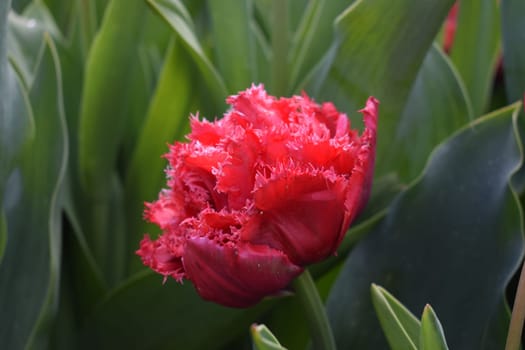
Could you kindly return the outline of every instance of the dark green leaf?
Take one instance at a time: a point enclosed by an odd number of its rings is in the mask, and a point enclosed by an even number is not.
[[[3,346],[10,349],[31,348],[44,348],[47,344],[50,323],[56,311],[60,264],[61,234],[62,181],[65,174],[67,155],[67,139],[62,97],[60,65],[55,47],[49,36],[45,33],[45,46],[37,67],[34,81],[30,88],[29,95],[35,118],[35,136],[31,143],[24,149],[19,165],[12,173],[6,187],[6,194],[4,202],[7,221],[7,243],[4,259],[0,268],[0,299],[11,301],[0,305],[0,336]]]
[[[353,250],[333,288],[327,304],[327,308],[339,347],[344,349],[351,344],[356,348],[375,349],[385,348],[385,342],[372,309],[368,290],[370,283],[379,283],[405,302],[412,313],[430,302],[439,311],[451,349],[473,348],[478,349],[503,349],[508,313],[503,302],[506,285],[516,269],[523,254],[523,242],[520,211],[514,194],[509,187],[509,180],[523,160],[517,139],[516,116],[519,105],[513,105],[472,123],[449,139],[434,151],[422,176],[413,186],[398,196],[391,206],[385,219]]]
[[[419,350],[448,350],[448,348],[442,326],[437,316],[431,306],[427,304],[424,309],[423,314],[421,320],[421,328],[420,345]]]
[[[116,0],[110,2],[105,14],[104,21],[95,39],[87,60],[80,115],[79,142],[79,162],[83,184],[88,195],[94,199],[104,200],[110,192],[115,163],[120,144],[125,121],[124,113],[130,68],[132,69],[130,57],[136,54],[135,39],[139,32],[144,14],[147,9],[141,0]]]
[[[226,308],[200,299],[191,283],[177,284],[172,278],[163,285],[161,276],[149,272],[138,274],[112,293],[99,306],[84,333],[86,345],[98,349],[132,348],[139,349],[220,349],[241,334],[248,334],[249,326],[261,312],[266,309],[267,303],[261,303],[256,307],[248,309],[236,309]]]
[[[166,21],[182,40],[185,44],[199,68],[203,78],[206,82],[214,100],[217,106],[221,106],[227,94],[227,90],[223,79],[217,71],[206,55],[196,35],[194,27],[188,12],[181,1],[177,0],[146,0]]]
[[[339,109],[349,113],[363,107],[367,98],[372,95],[381,101],[379,121],[376,170],[378,176],[394,170],[386,167],[384,163],[393,152],[392,143],[409,94],[423,60],[454,0],[436,0],[422,1],[401,0],[393,2],[388,0],[355,1],[336,21],[336,42],[327,53],[323,61],[314,74],[298,88],[306,86],[306,90],[317,98],[334,102]],[[361,115],[349,114],[356,123],[360,123]]]
[[[246,88],[253,82],[255,82],[256,68],[255,44],[253,34],[250,25],[252,19],[253,5],[251,0],[242,1],[232,0],[209,0],[208,4],[211,16],[211,32],[213,40],[217,64],[226,82],[229,93],[235,93]]]
[[[459,5],[459,12],[453,44],[450,55],[464,82],[473,108],[474,117],[480,117],[485,111],[489,104],[489,97],[492,86],[496,65],[500,52],[501,41],[500,32],[500,18],[498,0],[460,0]]]
[[[320,60],[332,43],[334,38],[333,30],[335,19],[342,11],[353,3],[353,0],[341,1],[319,0],[310,0],[292,39],[290,50],[290,58],[291,66],[290,78],[293,86],[302,81],[305,77]],[[296,4],[296,1],[291,2]]]
[[[409,310],[405,308],[402,304],[383,288],[372,283],[371,290],[372,301],[384,333],[392,350],[405,350],[409,349],[418,350],[417,346],[420,332],[420,323]]]
[[[459,128],[465,125],[473,118],[473,114],[466,91],[460,78],[440,49],[434,46],[427,54],[411,90],[407,103],[395,131],[391,132],[392,138],[390,145],[391,151],[383,162],[383,168],[396,169],[400,178],[404,183],[408,183],[420,174],[433,148]],[[381,113],[379,122],[383,123],[383,117]]]
[[[85,197],[79,201],[78,213],[82,213],[81,221],[88,242],[95,258],[105,276],[106,280],[113,283],[121,278],[124,271],[124,264],[126,233],[123,220],[122,196],[120,181],[116,173],[116,162],[124,134],[126,119],[126,104],[130,95],[131,73],[135,67],[136,60],[130,58],[136,56],[136,39],[140,32],[147,7],[142,0],[114,0],[109,3],[101,26],[91,48],[86,65],[79,125],[79,174]]]
[[[525,56],[525,47],[523,44],[525,41],[525,10],[525,2],[521,0],[501,0],[501,5],[503,41],[503,50],[504,54],[503,63],[508,102],[513,102],[522,99],[525,92]]]

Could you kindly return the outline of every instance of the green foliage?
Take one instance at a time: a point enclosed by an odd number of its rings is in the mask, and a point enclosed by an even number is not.
[[[423,350],[448,350],[445,338],[441,324],[430,304],[425,305],[421,319],[419,320],[405,307],[396,299],[382,287],[372,284],[371,290],[372,294],[372,299],[377,315],[390,347],[393,350],[402,350],[406,349]]]
[[[254,345],[255,350],[286,350],[286,348],[282,347],[277,339],[265,325],[255,325],[255,324],[251,326],[251,334],[253,339]]]
[[[504,293],[523,256],[522,206],[517,199],[525,188],[525,170],[522,166],[524,123],[516,117],[523,107],[514,102],[523,99],[525,84],[525,8],[522,0],[461,0],[453,49],[448,57],[436,41],[453,1],[367,0],[205,0],[1,0],[0,13],[0,338],[7,349],[133,348],[148,349],[226,349],[251,345],[248,329],[255,322],[268,324],[287,348],[305,348],[309,342],[302,309],[293,298],[269,298],[253,308],[242,310],[227,309],[201,300],[189,282],[182,286],[146,271],[135,253],[144,232],[155,236],[159,230],[142,221],[143,201],[153,201],[165,183],[165,160],[161,157],[175,140],[184,140],[191,112],[211,120],[225,112],[224,98],[255,83],[264,83],[271,93],[287,95],[304,90],[318,102],[333,101],[358,127],[361,122],[357,111],[371,94],[381,100],[375,182],[369,204],[343,240],[337,256],[310,268],[323,294],[339,348],[380,349],[389,345],[394,349],[491,349],[503,347],[510,314]],[[253,342],[260,349],[283,349],[266,327],[252,327]],[[403,301],[405,307],[383,288],[370,284],[378,282]],[[409,310],[424,313],[419,321]],[[441,322],[427,303],[433,304],[440,316]]]

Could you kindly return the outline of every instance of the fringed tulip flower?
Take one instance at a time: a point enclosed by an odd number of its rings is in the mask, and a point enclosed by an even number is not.
[[[351,222],[363,208],[369,196],[374,164],[378,101],[371,96],[362,111],[366,127],[361,136],[351,128],[347,116],[337,111],[332,103],[317,104],[306,95],[278,99],[266,93],[260,84],[228,98],[231,108],[222,119],[212,122],[192,117],[188,143],[174,143],[165,157],[169,160],[167,189],[161,192],[157,201],[147,204],[145,218],[162,229],[163,234],[155,240],[146,235],[137,252],[144,264],[166,277],[171,275],[176,281],[190,280],[202,298],[232,307],[248,307],[262,298],[285,289],[293,278],[301,274],[304,266],[320,261],[335,253]]]

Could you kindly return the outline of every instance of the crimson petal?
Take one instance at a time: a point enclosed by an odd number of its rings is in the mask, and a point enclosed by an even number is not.
[[[304,269],[292,263],[285,254],[268,246],[256,245],[240,241],[237,245],[229,244],[221,245],[205,237],[187,239],[185,254],[182,260],[187,278],[192,281],[197,291],[203,299],[215,302],[229,307],[247,307],[256,303],[266,296],[277,293],[288,285],[292,279],[299,275]]]

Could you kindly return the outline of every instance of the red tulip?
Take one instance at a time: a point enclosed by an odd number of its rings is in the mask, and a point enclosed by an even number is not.
[[[362,135],[351,129],[347,116],[338,112],[332,103],[316,104],[306,95],[278,99],[270,97],[260,84],[227,99],[232,108],[221,119],[214,122],[200,121],[195,117],[191,120],[192,132],[188,135],[189,143],[175,143],[168,154],[168,189],[162,191],[157,201],[146,204],[145,218],[161,227],[163,234],[154,242],[146,235],[136,253],[141,256],[143,263],[164,276],[170,276],[180,282],[184,279],[191,280],[202,298],[235,308],[250,306],[264,297],[281,291],[309,264],[320,261],[334,254],[351,222],[363,208],[369,196],[375,156],[377,109],[378,101],[371,96],[363,110],[365,129]]]

